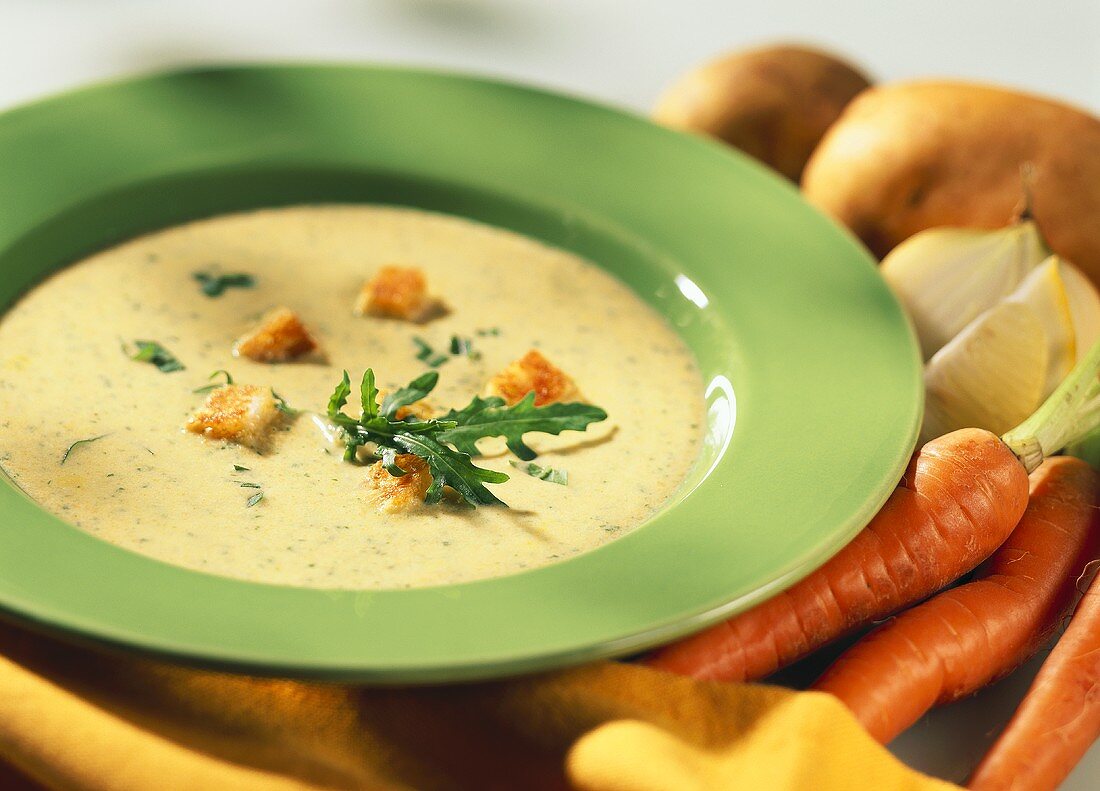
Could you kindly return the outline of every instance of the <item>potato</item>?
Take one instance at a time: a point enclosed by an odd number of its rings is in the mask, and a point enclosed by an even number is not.
[[[848,102],[870,83],[858,70],[829,54],[800,46],[777,45],[732,54],[688,72],[664,94],[653,113],[654,120],[668,127],[710,135],[736,147],[797,182],[809,155]]]
[[[1049,245],[1100,284],[1100,120],[1080,110],[1034,96],[991,87],[958,83],[912,82],[873,88],[856,99],[828,132],[806,167],[801,188],[810,202],[847,225],[880,257],[911,235],[933,226],[1004,227],[1024,206],[1023,164],[1030,163],[1033,169],[1028,178],[1033,214]]]

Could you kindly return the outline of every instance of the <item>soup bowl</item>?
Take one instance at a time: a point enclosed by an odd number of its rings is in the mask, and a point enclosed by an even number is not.
[[[442,682],[499,676],[630,654],[686,634],[758,603],[817,568],[860,530],[891,492],[914,445],[921,412],[920,360],[912,330],[867,253],[849,234],[806,205],[792,186],[741,155],[707,141],[665,130],[627,113],[532,88],[447,73],[366,66],[253,66],[166,73],[83,89],[0,114],[0,303],[7,306],[56,269],[127,238],[190,220],[243,209],[308,203],[357,202],[417,207],[491,223],[581,255],[612,273],[665,317],[693,351],[706,384],[707,420],[701,458],[679,491],[659,513],[625,536],[588,553],[541,568],[477,582],[402,590],[324,590],[246,582],[176,567],[101,541],[39,508],[8,479],[0,481],[0,611],[8,617],[61,636],[161,655],[182,662],[257,673],[376,683]]]

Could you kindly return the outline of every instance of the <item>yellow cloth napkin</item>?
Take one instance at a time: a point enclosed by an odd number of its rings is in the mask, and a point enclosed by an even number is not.
[[[0,627],[0,757],[45,787],[97,791],[203,789],[582,789],[586,791],[691,791],[695,789],[793,790],[874,789],[881,791],[943,791],[955,787],[908,770],[864,733],[838,702],[820,693],[798,693],[775,687],[697,682],[638,666],[604,663],[534,677],[473,685],[397,690],[261,679],[181,668],[164,662],[68,645],[8,626]],[[0,772],[6,789],[15,776]]]

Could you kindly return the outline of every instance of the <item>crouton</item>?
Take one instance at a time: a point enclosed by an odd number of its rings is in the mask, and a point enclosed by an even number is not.
[[[546,359],[539,351],[532,349],[521,358],[511,363],[490,380],[486,388],[486,395],[502,397],[509,406],[520,401],[530,392],[535,392],[535,405],[540,406],[555,402],[577,400],[581,397],[578,390],[572,379]]]
[[[211,391],[201,409],[193,414],[184,427],[189,431],[213,439],[227,440],[257,449],[262,447],[272,426],[279,418],[280,414],[271,388],[252,385],[228,384]]]
[[[292,359],[314,350],[318,346],[295,312],[285,307],[280,307],[266,313],[254,329],[237,340],[232,351],[235,356],[244,356],[259,362],[280,362]]]
[[[392,318],[421,323],[440,314],[443,310],[441,302],[428,294],[426,277],[418,268],[389,265],[381,268],[364,285],[355,304],[355,312],[360,315],[367,314],[380,317]]]
[[[380,461],[367,466],[366,484],[369,490],[369,501],[383,513],[393,513],[410,510],[422,504],[426,493],[433,480],[427,462],[414,454],[397,454],[395,458],[396,465],[407,472],[402,476],[392,476]]]

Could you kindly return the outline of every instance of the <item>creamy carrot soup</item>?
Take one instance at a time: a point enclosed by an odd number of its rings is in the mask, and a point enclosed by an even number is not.
[[[0,322],[0,464],[15,483],[50,512],[106,541],[184,567],[254,581],[328,588],[398,588],[457,583],[535,568],[597,547],[637,527],[676,493],[698,456],[704,416],[701,376],[687,348],[661,317],[612,276],[579,257],[515,234],[458,218],[408,209],[357,205],[325,205],[262,210],[207,219],[134,239],[62,270],[28,293]],[[510,478],[484,487],[508,505],[469,505],[451,489],[438,503],[386,509],[368,486],[377,458],[346,460],[339,430],[326,415],[326,404],[346,369],[353,387],[345,414],[359,418],[361,375],[370,367],[384,395],[435,369],[439,382],[424,401],[437,415],[466,406],[498,374],[533,349],[576,385],[569,400],[599,406],[608,416],[580,430],[523,435],[537,455],[528,468],[498,438],[480,439],[472,463]],[[278,396],[283,407],[256,451],[247,443],[197,434],[183,428],[226,377]],[[364,281],[389,265],[416,269],[444,309],[420,322],[354,312]],[[299,318],[318,348],[287,362],[262,362],[233,354],[234,343],[274,307],[285,307]]]

